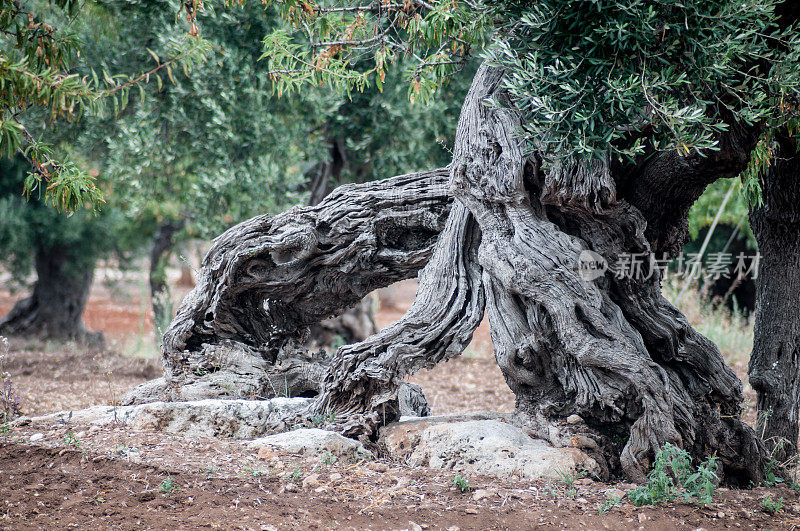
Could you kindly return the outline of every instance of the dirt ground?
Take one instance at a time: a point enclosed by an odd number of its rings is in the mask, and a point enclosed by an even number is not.
[[[454,473],[404,467],[386,460],[354,463],[332,462],[319,456],[304,456],[273,452],[257,454],[236,440],[187,439],[161,433],[135,432],[118,426],[89,428],[66,423],[46,426],[29,424],[11,429],[0,427],[0,529],[60,528],[185,529],[201,527],[228,529],[576,529],[793,529],[800,526],[800,501],[796,492],[784,486],[746,490],[720,489],[711,506],[677,503],[639,509],[626,501],[601,514],[600,506],[612,496],[619,496],[635,486],[626,483],[604,484],[583,477],[571,485],[475,476],[467,477],[471,490],[463,493],[453,487]],[[161,370],[155,348],[143,280],[132,276],[112,284],[95,282],[85,319],[88,328],[105,332],[108,348],[103,352],[87,352],[78,346],[13,340],[4,368],[12,377],[24,413],[30,416],[112,402],[130,387],[159,375]],[[505,412],[513,410],[513,397],[493,359],[488,327],[484,321],[464,355],[410,378],[422,385],[435,414],[491,410]],[[380,327],[398,320],[413,301],[416,283],[408,281],[378,292]],[[769,515],[762,504],[766,498],[783,499],[782,511]],[[7,311],[20,296],[0,291],[0,313]],[[733,367],[742,378],[746,365],[738,361]],[[178,299],[188,288],[175,290]]]

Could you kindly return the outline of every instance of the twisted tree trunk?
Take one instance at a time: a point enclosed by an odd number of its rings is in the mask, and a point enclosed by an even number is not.
[[[578,268],[582,252],[613,265],[626,255],[639,254],[647,263],[652,254],[642,214],[619,196],[608,165],[601,161],[583,165],[564,163],[545,173],[536,158],[527,156],[514,132],[520,121],[502,90],[503,70],[482,66],[462,108],[451,169],[451,187],[457,199],[431,261],[421,274],[417,301],[402,321],[360,344],[340,348],[327,375],[324,388],[315,405],[316,412],[336,412],[339,429],[351,435],[370,436],[378,426],[397,418],[397,387],[405,375],[461,352],[479,321],[486,300],[497,361],[517,398],[518,421],[555,445],[579,445],[606,464],[606,474],[620,470],[633,480],[642,480],[656,451],[667,441],[688,449],[697,459],[718,454],[728,482],[743,483],[761,478],[764,453],[752,430],[741,421],[742,386],[713,343],[692,330],[683,316],[660,295],[660,271],[647,265],[641,276],[605,274],[587,281]],[[672,171],[694,168],[697,179],[680,192],[685,198],[702,193],[701,177],[713,171],[696,161],[686,161]],[[662,248],[675,246],[684,223],[678,215],[676,222],[665,222],[671,237],[660,239]],[[575,412],[587,421],[574,428],[562,419]],[[640,175],[665,177],[647,165]],[[501,107],[484,104],[494,99]]]
[[[348,435],[371,440],[380,426],[397,418],[403,409],[401,386],[406,375],[462,353],[487,309],[497,361],[517,399],[516,422],[557,446],[580,446],[595,457],[607,475],[622,473],[634,480],[642,480],[657,450],[667,441],[685,448],[697,459],[717,454],[726,482],[744,484],[762,479],[765,451],[752,430],[741,421],[742,386],[713,343],[693,330],[684,317],[660,295],[660,272],[651,261],[655,254],[677,250],[685,237],[686,212],[708,183],[743,170],[753,138],[734,129],[720,141],[723,149],[708,156],[680,157],[670,152],[627,166],[601,161],[582,163],[565,161],[547,170],[514,133],[523,124],[503,89],[503,70],[485,65],[479,69],[462,109],[451,167],[359,186],[341,187],[317,207],[295,209],[275,218],[257,217],[224,233],[206,258],[199,286],[184,302],[165,337],[163,353],[172,397],[272,395],[282,388],[319,393],[310,412],[336,418],[330,424]],[[423,266],[416,302],[402,320],[359,343],[340,348],[331,361],[302,347],[305,328],[356,303],[365,293],[416,273]],[[608,267],[630,262],[634,254],[642,267],[625,271]],[[585,422],[567,425],[565,416],[578,413]],[[585,270],[586,259],[605,268]],[[456,199],[450,209],[446,181]]]
[[[767,169],[762,179],[763,204],[750,212],[751,225],[758,244],[761,257],[756,282],[755,339],[749,366],[749,379],[758,396],[757,406],[758,416],[757,430],[779,462],[797,453],[798,421],[800,414],[800,314],[797,308],[800,297],[800,160],[795,143],[787,136],[779,137],[779,148],[773,165]]]
[[[312,396],[318,393],[330,360],[324,351],[307,349],[308,328],[357,305],[370,291],[413,276],[427,263],[452,201],[447,192],[447,168],[396,177],[377,182],[339,187],[318,205],[293,209],[276,217],[260,216],[237,225],[219,237],[205,258],[197,286],[186,296],[164,337],[162,349],[166,379],[136,388],[121,399],[124,404],[161,399],[184,400],[213,397],[233,397]],[[412,388],[408,403],[425,403],[418,388]],[[408,412],[425,413],[425,405]]]

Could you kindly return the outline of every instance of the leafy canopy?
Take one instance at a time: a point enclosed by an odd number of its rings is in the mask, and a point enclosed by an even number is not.
[[[85,115],[101,116],[109,114],[116,116],[127,105],[131,89],[152,81],[162,85],[161,73],[172,78],[172,69],[178,65],[189,67],[202,60],[208,52],[208,44],[198,36],[194,20],[196,13],[192,2],[170,2],[175,14],[185,11],[191,27],[183,39],[174,41],[168,57],[164,60],[151,53],[154,64],[142,72],[111,75],[99,64],[89,64],[81,53],[82,43],[70,27],[77,18],[96,15],[103,10],[102,2],[63,0],[28,0],[0,0],[0,133],[0,151],[9,157],[19,152],[28,162],[32,169],[25,180],[24,189],[27,196],[34,193],[59,210],[71,212],[86,205],[96,208],[103,200],[103,194],[92,177],[69,159],[55,157],[52,146],[35,135],[34,131],[44,129],[55,121],[73,122]]]
[[[685,154],[716,148],[718,135],[732,123],[766,122],[772,128],[783,126],[796,115],[800,85],[800,37],[793,26],[783,23],[776,12],[781,0],[473,0],[419,0],[368,2],[345,0],[274,0],[265,2],[280,7],[286,24],[264,38],[265,52],[278,92],[297,90],[303,83],[324,84],[341,91],[361,90],[372,82],[380,88],[387,67],[403,56],[412,97],[431,98],[439,86],[460,69],[468,56],[478,53],[507,71],[505,82],[513,104],[524,115],[521,133],[529,147],[551,160],[563,157],[631,157],[655,151],[676,149]]]

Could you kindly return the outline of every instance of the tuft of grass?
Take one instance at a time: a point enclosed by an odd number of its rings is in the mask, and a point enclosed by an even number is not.
[[[80,440],[76,437],[74,433],[70,430],[62,439],[64,443],[75,448],[80,448],[81,444]]]
[[[663,283],[663,295],[685,315],[692,326],[700,333],[714,342],[718,347],[728,363],[740,362],[745,364],[749,359],[753,344],[753,323],[737,309],[730,311],[724,306],[715,307],[709,303],[702,300],[695,289],[688,291],[679,297],[684,284],[673,281],[668,281]]]
[[[459,489],[462,493],[471,491],[472,489],[466,477],[461,475],[462,474],[457,473],[454,478],[453,483],[452,483],[455,488]]]
[[[169,477],[162,481],[162,482],[159,486],[159,492],[166,494],[170,494],[170,493],[180,491],[180,486],[175,483],[173,477]]]
[[[768,514],[773,515],[783,510],[784,499],[782,497],[774,501],[771,496],[766,496],[762,502],[762,510]]]
[[[601,504],[598,504],[598,511],[601,516],[607,513],[612,509],[621,505],[623,497],[619,496],[611,496],[610,498]]]
[[[648,484],[635,489],[628,494],[628,498],[637,506],[650,505],[655,505],[662,502],[669,502],[679,499],[686,502],[711,503],[716,487],[717,477],[716,472],[717,466],[715,457],[710,457],[697,468],[693,470],[691,458],[686,451],[671,444],[667,443],[658,451],[653,469],[648,476]]]

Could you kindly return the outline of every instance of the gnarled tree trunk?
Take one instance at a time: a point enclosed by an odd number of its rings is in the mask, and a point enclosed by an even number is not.
[[[479,69],[463,107],[450,168],[339,189],[315,208],[295,209],[275,218],[257,217],[222,234],[205,260],[201,282],[182,306],[164,338],[164,356],[171,396],[260,394],[308,381],[318,394],[311,412],[336,417],[330,424],[350,436],[373,439],[379,426],[398,418],[402,409],[400,387],[406,375],[462,353],[487,309],[497,361],[517,399],[516,422],[555,445],[581,446],[603,464],[606,475],[622,473],[634,480],[642,480],[657,450],[668,441],[685,448],[697,459],[717,454],[726,482],[744,484],[762,479],[765,451],[751,428],[741,421],[742,386],[713,343],[693,330],[684,317],[660,295],[660,271],[649,262],[655,254],[676,251],[685,237],[686,212],[708,183],[743,170],[753,138],[734,129],[721,140],[722,150],[705,156],[681,157],[674,153],[657,154],[635,165],[565,161],[546,169],[514,133],[523,124],[503,89],[503,70],[485,65]],[[301,347],[304,328],[357,302],[366,292],[412,275],[423,266],[416,301],[401,321],[356,344],[343,346],[329,362]],[[608,266],[631,262],[632,254],[645,265],[639,270],[583,270],[585,259]],[[219,374],[232,374],[245,385],[234,389]],[[578,413],[585,422],[567,425],[565,416]],[[450,209],[446,181],[456,199]]]
[[[276,217],[260,216],[233,227],[218,238],[205,258],[197,286],[185,298],[164,337],[162,349],[166,380],[135,389],[122,399],[125,404],[162,398],[180,400],[214,397],[314,396],[318,393],[330,359],[322,350],[314,351],[307,348],[308,328],[359,303],[369,292],[415,275],[428,261],[452,202],[447,191],[447,168],[396,177],[377,182],[339,187],[318,205],[293,209]],[[421,402],[417,388],[409,402]]]
[[[96,346],[101,346],[103,342],[102,334],[86,332],[82,319],[93,277],[94,267],[86,268],[75,267],[70,249],[63,247],[37,248],[35,252],[35,266],[37,278],[30,295],[17,303],[0,321],[0,335],[25,335],[51,339],[80,341]]]
[[[759,246],[760,262],[756,281],[755,338],[749,366],[749,380],[757,394],[758,421],[756,428],[777,460],[782,461],[797,453],[798,419],[800,415],[800,313],[797,308],[800,297],[800,158],[793,140],[784,136],[779,139],[779,148],[774,162],[762,178],[763,205],[750,211],[751,225]]]
[[[326,378],[324,390],[314,406],[317,412],[336,412],[339,428],[351,435],[370,436],[376,427],[397,417],[397,386],[405,375],[461,352],[478,323],[486,300],[497,360],[517,398],[518,420],[555,445],[578,444],[594,454],[610,473],[620,470],[632,479],[641,481],[656,451],[667,441],[685,448],[697,458],[718,454],[728,482],[741,483],[761,478],[764,453],[752,430],[741,421],[742,386],[713,343],[694,331],[682,315],[661,296],[659,271],[646,266],[643,277],[607,274],[587,280],[578,268],[582,252],[611,264],[635,252],[647,261],[653,255],[642,213],[621,197],[607,162],[564,163],[544,172],[535,156],[528,156],[514,132],[520,121],[502,90],[503,70],[484,65],[479,71],[462,110],[451,168],[451,187],[457,199],[430,263],[422,272],[417,300],[403,320],[364,342],[339,349]],[[691,169],[697,181],[675,189],[688,205],[702,192],[717,161],[685,160],[666,174],[648,163],[634,178],[657,180]],[[663,226],[651,236],[661,250],[675,247],[685,220],[659,205]],[[572,428],[562,419],[577,412],[586,423]],[[733,169],[747,160],[725,161]],[[485,105],[494,99],[501,107]]]

